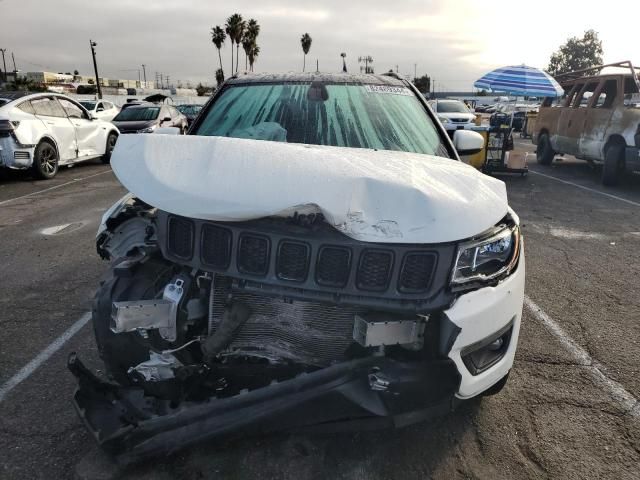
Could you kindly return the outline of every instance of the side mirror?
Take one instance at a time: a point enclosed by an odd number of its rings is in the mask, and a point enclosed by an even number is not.
[[[170,122],[172,120],[171,117],[167,116],[163,118],[161,123],[168,122]]]
[[[453,144],[459,155],[472,155],[480,152],[484,148],[485,142],[484,137],[479,133],[469,130],[458,130],[454,132],[453,140]]]
[[[89,115],[90,120],[96,120],[99,118],[92,112],[90,112]]]

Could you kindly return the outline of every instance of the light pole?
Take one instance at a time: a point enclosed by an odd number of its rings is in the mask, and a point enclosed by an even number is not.
[[[97,93],[98,99],[102,99],[102,94],[101,87],[99,79],[98,69],[96,59],[95,47],[97,46],[97,43],[91,40],[90,41],[90,46],[92,54],[94,69],[97,89]]]
[[[344,52],[339,55],[342,57],[343,63],[343,68],[342,70],[345,74],[347,71],[346,62],[345,57],[346,59],[346,52],[345,54]]]
[[[145,84],[144,88],[146,88],[146,81],[147,83],[146,74],[146,65],[144,64],[142,64],[143,74],[143,76]]]
[[[358,62],[360,63],[364,62],[365,64],[364,69],[364,73],[367,74],[373,74],[373,67],[369,67],[369,63],[373,63],[373,58],[369,55],[364,55],[366,56],[362,56],[358,57]],[[360,66],[361,70],[362,72],[362,66],[361,68]]]
[[[6,67],[5,56],[6,48],[0,48],[0,52],[2,52],[3,64],[3,78],[6,83],[7,80],[7,74]]]

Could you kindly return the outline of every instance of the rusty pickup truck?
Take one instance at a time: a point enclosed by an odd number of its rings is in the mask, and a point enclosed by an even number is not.
[[[640,72],[630,62],[625,61],[559,75],[557,79],[565,89],[566,94],[557,104],[550,98],[545,99],[539,111],[532,140],[537,146],[537,162],[544,165],[550,165],[557,154],[568,154],[595,164],[602,164],[602,183],[607,186],[616,185],[625,172],[640,171]]]

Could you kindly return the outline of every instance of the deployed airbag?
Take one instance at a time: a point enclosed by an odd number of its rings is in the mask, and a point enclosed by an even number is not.
[[[398,243],[434,243],[458,240],[475,236],[497,223],[507,212],[507,197],[504,183],[480,173],[473,168],[456,160],[406,152],[298,144],[234,138],[151,134],[147,135],[120,135],[111,160],[115,175],[127,189],[148,204],[174,214],[205,220],[240,221],[275,215],[288,215],[297,210],[307,212],[311,209],[323,213],[329,223],[347,235],[359,241]]]

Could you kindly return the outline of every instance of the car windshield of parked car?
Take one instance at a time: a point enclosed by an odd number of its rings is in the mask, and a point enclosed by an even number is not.
[[[468,108],[461,102],[436,102],[437,113],[469,113]]]
[[[197,105],[180,105],[176,107],[182,114],[189,116],[195,116],[201,111],[202,107],[203,106]]]
[[[323,82],[285,83],[274,84],[234,85],[227,87],[207,112],[205,117],[197,128],[196,135],[218,136],[344,147],[394,150],[444,156],[449,156],[432,121],[423,105],[411,90],[403,86],[348,84],[332,84]]]
[[[96,102],[92,101],[80,101],[79,103],[88,110],[91,111],[95,108]]]
[[[112,121],[144,121],[153,120],[157,119],[160,111],[160,107],[133,107],[121,111]]]

